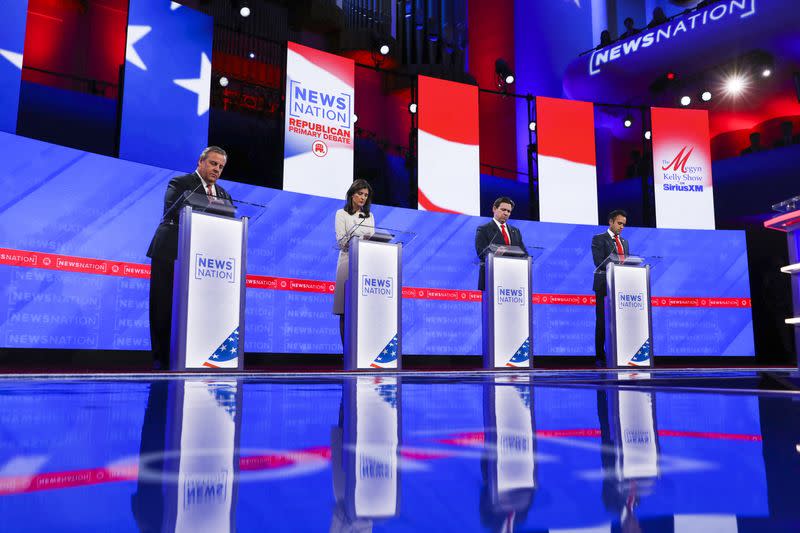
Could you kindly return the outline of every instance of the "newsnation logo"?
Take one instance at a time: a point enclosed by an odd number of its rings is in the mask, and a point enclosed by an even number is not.
[[[393,298],[394,292],[394,287],[393,278],[389,277],[378,277],[366,275],[362,275],[362,281],[361,288],[362,296],[373,296],[371,295],[383,296],[390,299]]]
[[[524,287],[513,288],[509,288],[498,286],[497,291],[497,301],[498,305],[510,304],[525,305],[525,296],[526,292]]]
[[[640,292],[622,292],[618,293],[617,304],[617,308],[621,310],[643,310],[645,303],[645,297],[643,292],[639,291]]]
[[[629,39],[623,43],[597,50],[592,53],[589,64],[589,75],[595,75],[599,73],[604,65],[634,54],[641,50],[649,48],[685,34],[698,30],[713,23],[735,16],[746,18],[756,13],[756,0],[726,0],[708,8],[659,26],[651,31],[646,32]]]
[[[305,87],[298,81],[290,80],[290,85],[288,106],[289,114],[288,128],[289,132],[315,138],[322,141],[338,142],[344,144],[351,144],[351,95],[344,93],[339,94],[316,90]],[[314,155],[320,155],[318,146],[323,143],[315,143]]]
[[[689,158],[694,151],[694,147],[689,148],[685,145],[671,161],[663,159],[661,168],[662,172],[663,190],[667,191],[690,192],[702,192],[704,179],[702,166],[696,166],[688,165]]]
[[[194,277],[199,280],[206,279],[212,279],[221,280],[230,283],[235,283],[236,279],[236,262],[234,258],[212,258],[197,252],[195,262],[195,268]]]

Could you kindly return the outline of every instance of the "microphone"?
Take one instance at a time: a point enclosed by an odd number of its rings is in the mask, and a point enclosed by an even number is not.
[[[184,191],[172,204],[169,208],[165,210],[164,214],[162,217],[161,223],[164,223],[167,219],[173,212],[178,204],[181,203],[187,198],[194,194],[199,188],[203,187],[203,180],[201,179],[200,183],[196,186],[190,191],[188,193]]]
[[[340,247],[343,243],[346,248],[349,241],[360,226],[369,219],[369,215],[365,215],[363,212],[359,212],[358,217],[362,220],[357,224],[340,239],[339,241]]]
[[[494,242],[498,235],[501,235],[500,229],[494,233],[494,234],[490,242],[481,252],[480,258],[482,262],[484,261],[487,250],[488,250],[493,246]]]

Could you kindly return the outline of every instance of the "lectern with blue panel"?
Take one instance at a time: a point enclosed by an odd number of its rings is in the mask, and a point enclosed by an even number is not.
[[[179,222],[178,256],[175,265],[171,345],[171,370],[242,370],[244,362],[244,320],[248,226],[263,212],[264,206],[243,202],[213,198],[194,193],[184,195]]]
[[[632,256],[620,258],[613,255],[607,261],[606,271],[607,293],[605,304],[605,315],[607,367],[612,368],[645,367],[653,367],[651,294],[650,293],[650,265],[644,258]]]
[[[524,250],[515,246],[499,246],[486,254],[486,289],[483,295],[483,350],[484,368],[496,369],[523,368],[531,368],[532,311],[531,292],[531,258]]]

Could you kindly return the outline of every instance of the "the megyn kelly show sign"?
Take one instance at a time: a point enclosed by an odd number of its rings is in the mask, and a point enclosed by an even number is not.
[[[657,228],[692,229],[715,229],[714,204],[712,181],[708,114],[706,110],[651,108],[656,222]]]
[[[354,64],[352,60],[290,42],[288,44],[286,91],[284,172],[283,188],[289,191],[341,199],[353,180],[353,157],[354,129],[353,125],[354,87]]]

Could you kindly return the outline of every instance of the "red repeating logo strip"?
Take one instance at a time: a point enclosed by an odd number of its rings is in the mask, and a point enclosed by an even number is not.
[[[147,279],[150,275],[150,265],[88,258],[74,256],[0,248],[0,265],[4,265],[93,274]],[[300,279],[258,275],[247,275],[246,284],[248,288],[292,291],[312,293],[333,294],[336,285],[332,281]],[[675,297],[662,297],[656,296],[651,298],[652,307],[723,308],[751,308],[751,298]],[[482,301],[482,291],[470,290],[402,287],[402,298],[447,301],[476,302]],[[537,293],[532,295],[532,303],[538,305],[576,305],[595,306],[595,295],[579,294],[551,294]]]

